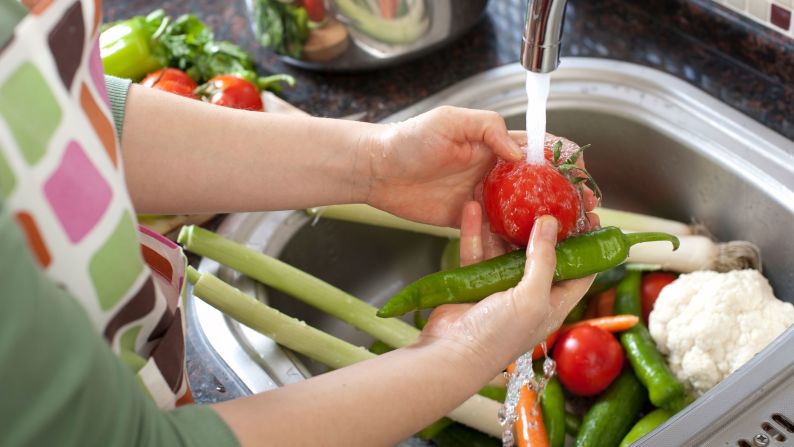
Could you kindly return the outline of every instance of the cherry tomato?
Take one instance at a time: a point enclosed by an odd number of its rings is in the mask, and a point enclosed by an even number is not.
[[[201,89],[207,94],[210,103],[233,108],[240,109],[258,111],[264,111],[264,106],[259,92],[256,86],[252,83],[244,79],[231,75],[218,75],[209,80]]]
[[[149,74],[141,81],[141,85],[151,88],[159,89],[197,100],[198,96],[193,92],[197,87],[197,83],[184,72],[178,69],[172,68],[165,68],[156,71]]]
[[[502,236],[510,242],[520,246],[526,246],[535,220],[544,215],[553,215],[559,223],[557,239],[561,240],[577,232],[577,222],[584,211],[581,196],[577,188],[550,162],[539,164],[530,164],[523,160],[511,162],[499,160],[492,170],[486,175],[483,186],[483,202],[491,227],[491,231]]]
[[[325,17],[325,7],[324,0],[303,0],[303,6],[306,10],[310,20],[317,22],[321,22]]]
[[[663,272],[652,272],[644,275],[641,284],[641,297],[642,315],[646,325],[648,322],[648,318],[662,289],[675,280],[677,276],[671,273]]]
[[[553,358],[556,362],[558,375],[561,382],[570,392],[582,396],[593,396],[605,390],[615,378],[619,375],[624,363],[624,353],[620,344],[614,335],[598,327],[584,325],[575,327],[560,337],[553,351]]]

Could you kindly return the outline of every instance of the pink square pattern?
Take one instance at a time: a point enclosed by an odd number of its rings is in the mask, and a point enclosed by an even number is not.
[[[109,104],[104,79],[104,73],[100,55],[99,44],[98,37],[94,44],[91,56],[89,58],[89,70],[96,90],[107,106]]]
[[[109,206],[112,195],[112,191],[106,180],[102,176],[89,159],[80,145],[72,140],[68,144],[60,164],[56,170],[44,184],[44,192],[47,199],[69,239],[73,243],[77,243],[85,237],[97,224]]]

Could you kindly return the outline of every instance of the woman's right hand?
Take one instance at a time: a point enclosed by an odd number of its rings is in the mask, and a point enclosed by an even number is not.
[[[557,255],[555,251],[557,223],[553,217],[545,216],[536,221],[527,250],[527,261],[523,278],[516,286],[506,291],[494,294],[475,304],[458,304],[441,306],[431,313],[429,321],[421,335],[424,340],[442,339],[454,342],[453,346],[460,347],[462,355],[470,355],[476,366],[488,369],[495,373],[503,369],[516,358],[544,340],[554,330],[560,326],[567,315],[589,288],[594,276],[552,284]],[[465,265],[504,253],[507,247],[483,225],[482,210],[478,202],[468,202],[464,208],[461,229],[461,264]]]

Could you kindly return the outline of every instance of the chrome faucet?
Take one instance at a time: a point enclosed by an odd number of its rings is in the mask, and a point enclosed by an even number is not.
[[[527,14],[520,57],[521,64],[529,71],[540,73],[548,73],[558,68],[561,49],[561,39],[563,28],[565,9],[568,0],[528,0]]]

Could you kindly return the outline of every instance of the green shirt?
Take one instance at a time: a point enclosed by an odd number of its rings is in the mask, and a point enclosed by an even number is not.
[[[34,261],[19,229],[0,202],[0,342],[0,445],[7,446],[237,446],[238,442],[229,428],[210,407],[192,405],[165,412],[158,409],[137,382],[131,370],[116,357],[92,325],[84,310],[76,301],[44,275]]]

